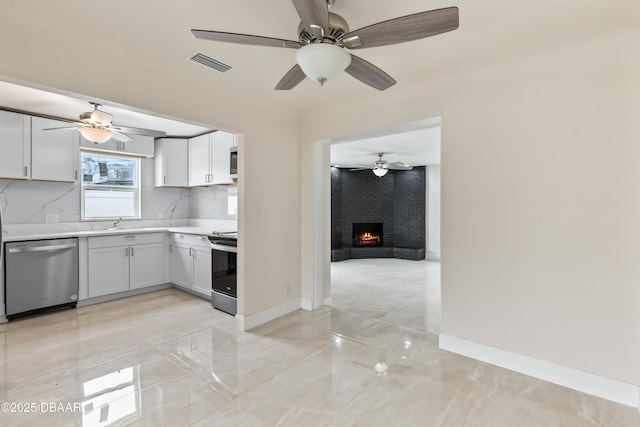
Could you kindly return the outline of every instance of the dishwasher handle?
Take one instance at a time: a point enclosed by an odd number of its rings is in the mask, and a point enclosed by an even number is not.
[[[48,245],[39,246],[25,247],[15,247],[9,248],[7,252],[12,254],[15,253],[40,252],[54,251],[59,250],[76,248],[78,244],[72,243],[68,244]]]

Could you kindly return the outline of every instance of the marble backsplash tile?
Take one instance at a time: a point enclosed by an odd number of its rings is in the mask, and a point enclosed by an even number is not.
[[[191,218],[214,220],[235,221],[237,206],[237,187],[230,186],[191,188],[156,188],[153,184],[153,159],[143,159],[141,170],[141,222],[158,222],[176,224],[181,220],[187,221]],[[58,223],[81,223],[80,183],[67,183],[0,179],[0,207],[4,215],[4,223],[8,225],[27,224],[44,224],[47,213],[58,215]],[[90,230],[93,222],[85,222]],[[101,222],[95,221],[96,226],[102,226]]]

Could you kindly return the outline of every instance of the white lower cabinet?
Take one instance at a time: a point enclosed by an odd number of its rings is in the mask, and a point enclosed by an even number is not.
[[[98,237],[89,237],[88,242],[88,296],[91,298],[165,283],[164,276],[164,238],[162,233],[150,233],[152,234],[125,235]]]
[[[171,283],[193,291],[203,296],[210,297],[211,293],[211,248],[208,238],[203,236],[175,233],[171,235],[169,248],[171,279]]]

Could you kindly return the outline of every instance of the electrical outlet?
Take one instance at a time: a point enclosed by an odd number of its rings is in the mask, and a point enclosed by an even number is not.
[[[46,214],[45,217],[45,223],[50,224],[54,224],[58,223],[58,218],[59,220],[58,214]]]
[[[283,295],[286,296],[290,295],[291,293],[291,285],[289,284],[284,284],[283,287]]]

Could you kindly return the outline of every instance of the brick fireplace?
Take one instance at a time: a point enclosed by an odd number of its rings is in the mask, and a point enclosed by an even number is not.
[[[397,258],[418,260],[424,259],[426,242],[426,167],[417,167],[410,171],[390,171],[382,178],[376,177],[370,170],[352,171],[346,169],[332,168],[331,177],[331,235],[332,262],[353,258]]]

